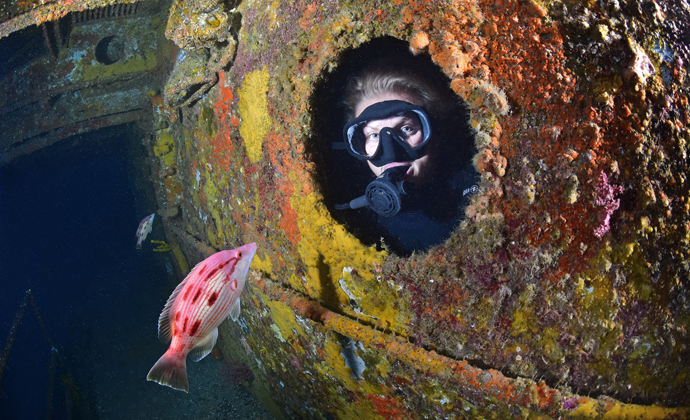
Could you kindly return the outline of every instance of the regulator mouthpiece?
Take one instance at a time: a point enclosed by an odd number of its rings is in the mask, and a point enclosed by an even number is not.
[[[405,196],[410,196],[413,192],[413,187],[411,183],[402,179],[409,167],[407,166],[400,166],[388,169],[368,185],[364,195],[352,200],[346,204],[336,205],[335,208],[339,210],[360,208],[368,206],[373,210],[380,215],[389,217],[395,215],[400,211]]]

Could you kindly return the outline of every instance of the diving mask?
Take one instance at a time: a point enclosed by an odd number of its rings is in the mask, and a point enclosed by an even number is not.
[[[401,100],[392,100],[375,103],[369,106],[356,118],[347,123],[343,129],[343,135],[345,147],[351,155],[361,160],[366,160],[379,167],[395,162],[411,162],[424,156],[426,147],[431,135],[431,129],[428,115],[422,107]],[[386,119],[396,116],[411,115],[419,120],[419,126],[422,136],[421,141],[413,145],[404,140],[405,133],[390,127],[382,127],[377,134],[377,142],[372,145],[365,132],[365,128],[369,122]]]

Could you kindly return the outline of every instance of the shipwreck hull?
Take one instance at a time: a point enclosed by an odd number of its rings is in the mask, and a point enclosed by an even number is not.
[[[256,241],[258,249],[243,298],[240,322],[222,324],[220,346],[226,357],[241,361],[252,373],[251,389],[279,416],[290,418],[426,418],[529,417],[686,418],[690,385],[690,292],[689,288],[690,202],[686,148],[690,140],[687,73],[690,10],[671,0],[594,2],[494,0],[337,2],[197,1],[174,1],[165,34],[174,44],[166,87],[151,97],[150,163],[166,230],[183,271],[217,250]],[[322,127],[332,109],[324,108],[324,87],[341,68],[348,52],[376,39],[399,40],[417,54],[428,54],[469,108],[478,151],[475,161],[483,181],[451,239],[427,251],[404,258],[362,242],[335,218],[323,154],[333,140]]]

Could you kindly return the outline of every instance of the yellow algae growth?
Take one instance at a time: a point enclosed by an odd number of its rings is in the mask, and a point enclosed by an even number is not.
[[[172,251],[174,255],[180,269],[184,273],[190,273],[190,268],[186,258],[183,252],[177,242],[171,242]]]
[[[214,223],[206,223],[206,232],[212,246],[217,249],[223,246],[224,238],[224,233],[222,229],[223,223],[219,206],[215,205],[219,200],[218,199],[220,192],[211,174],[205,170],[204,173],[204,181],[203,186],[200,186],[200,190],[202,190],[208,204],[206,207],[211,214]]]
[[[155,142],[153,148],[154,153],[159,159],[162,170],[168,174],[175,174],[177,165],[175,159],[176,153],[176,149],[173,137],[169,129],[156,131]],[[163,178],[163,182],[165,193],[168,203],[177,203],[181,200],[183,195],[182,190],[182,186],[178,177],[173,175],[168,175]]]
[[[341,346],[336,342],[330,340],[325,343],[324,349],[326,353],[326,362],[332,370],[331,372],[334,376],[342,381],[350,389],[356,388],[356,382],[354,378],[350,379],[353,373],[351,369],[345,365],[345,360],[341,354]]]
[[[175,146],[172,134],[167,130],[160,130],[156,132],[156,142],[153,147],[155,155],[160,158],[162,167],[168,168],[174,165],[175,161]]]
[[[257,270],[270,275],[273,271],[273,267],[271,259],[269,254],[264,253],[265,257],[263,260],[259,255],[255,255],[252,261],[251,266],[252,269]]]
[[[597,402],[596,400],[592,400],[580,405],[571,413],[570,417],[575,418],[593,418],[598,417]]]
[[[265,65],[262,70],[258,70],[251,72],[246,75],[239,92],[239,102],[238,106],[241,119],[240,128],[240,134],[244,140],[246,151],[251,162],[256,163],[262,159],[262,142],[264,137],[269,131],[272,123],[267,106],[268,102],[267,98],[268,86],[270,75]]]
[[[647,420],[656,419],[666,419],[673,415],[678,414],[678,410],[671,409],[655,406],[644,406],[620,403],[616,403],[613,408],[603,415],[603,419],[609,420],[630,419],[628,420],[639,419],[643,419]]]
[[[353,299],[359,308],[366,321],[374,322],[377,328],[384,328],[394,326],[403,326],[408,325],[410,318],[406,311],[402,310],[400,305],[392,305],[391,302],[399,302],[400,298],[394,286],[378,278],[375,280],[367,280],[353,271],[351,267],[347,267],[342,270],[342,275],[338,282],[337,286],[347,294],[350,299],[351,306]],[[400,334],[406,335],[408,333],[403,329],[399,328],[395,331]]]
[[[375,247],[368,247],[363,244],[343,226],[334,220],[318,194],[312,192],[305,194],[303,186],[294,171],[288,174],[294,185],[294,192],[291,198],[291,205],[298,215],[297,219],[300,236],[298,244],[298,251],[307,268],[306,285],[297,289],[306,291],[310,297],[324,303],[329,308],[339,308],[352,315],[374,322],[379,326],[393,329],[404,335],[411,315],[388,303],[401,301],[394,287],[375,276],[375,266],[380,266],[388,254],[384,251],[377,251]],[[363,312],[355,314],[349,303],[352,297]],[[343,287],[349,289],[350,297]]]
[[[275,301],[267,301],[267,305],[271,311],[271,318],[279,330],[280,334],[287,340],[291,338],[296,334],[303,336],[305,336],[305,332],[298,322],[296,321],[294,313],[289,306],[281,302]]]
[[[335,287],[345,267],[351,267],[355,270],[367,281],[375,280],[372,271],[374,262],[381,263],[386,254],[378,251],[373,247],[366,247],[341,225],[337,224],[316,194],[311,193],[305,196],[298,194],[294,194],[291,199],[292,205],[299,215],[300,240],[298,246],[298,251],[308,269],[310,284],[315,286],[319,295],[323,298],[325,293],[324,283],[328,283],[337,292],[337,296],[329,297],[346,303],[349,299],[339,287]]]
[[[352,369],[346,365],[345,359],[342,354],[342,346],[338,342],[333,340],[334,335],[329,335],[329,339],[325,344],[324,348],[326,355],[325,363],[330,367],[329,374],[341,381],[344,386],[351,391],[356,392],[361,392],[365,394],[380,394],[386,392],[378,382],[374,382],[366,378],[359,378],[355,377]],[[366,375],[368,370],[374,370],[371,372],[377,372],[377,365],[373,365],[365,362],[365,371],[361,374]],[[376,362],[387,363],[384,358],[380,359],[375,359]]]

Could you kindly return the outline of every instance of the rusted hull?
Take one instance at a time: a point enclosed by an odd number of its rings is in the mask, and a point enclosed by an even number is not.
[[[688,117],[684,30],[667,24],[687,11],[659,1],[650,13],[631,4],[607,5],[504,1],[398,2],[356,2],[297,3],[243,2],[233,12],[216,3],[196,8],[179,1],[173,5],[167,33],[175,42],[196,49],[201,32],[212,42],[213,33],[202,29],[215,17],[228,26],[241,15],[234,60],[221,68],[211,66],[219,80],[205,96],[180,108],[182,118],[170,127],[176,157],[174,178],[183,192],[180,222],[188,233],[217,250],[255,240],[259,246],[245,316],[246,328],[228,325],[224,349],[234,349],[264,381],[286,415],[353,417],[374,413],[386,418],[469,417],[499,411],[505,416],[603,416],[606,412],[661,416],[685,415],[685,410],[646,407],[653,402],[670,407],[687,406],[688,224],[685,148]],[[319,117],[330,110],[312,108],[319,84],[338,66],[341,53],[383,35],[405,40],[418,53],[428,52],[451,80],[451,87],[469,105],[479,151],[476,160],[484,188],[467,210],[467,217],[450,240],[428,252],[402,258],[365,246],[331,216],[317,152],[332,140],[318,131]],[[341,354],[344,336],[362,343],[354,352],[366,366],[357,379]],[[667,45],[673,54],[656,53],[653,45]],[[165,90],[169,98],[179,84]]]
[[[252,390],[279,416],[291,418],[461,418],[500,417],[686,418],[690,387],[689,292],[690,212],[687,158],[688,124],[688,11],[675,1],[605,2],[486,0],[429,1],[225,2],[179,1],[173,2],[165,34],[181,48],[173,53],[174,67],[161,94],[152,96],[154,133],[149,146],[160,205],[171,243],[185,254],[190,266],[214,251],[256,241],[258,249],[244,296],[241,322],[221,325],[221,350],[253,371]],[[342,65],[341,54],[384,35],[402,40],[416,53],[427,53],[449,78],[451,88],[468,104],[478,152],[475,160],[483,185],[451,239],[429,251],[403,258],[362,243],[332,216],[321,153],[333,139],[319,127],[328,109],[315,108],[320,87]]]

